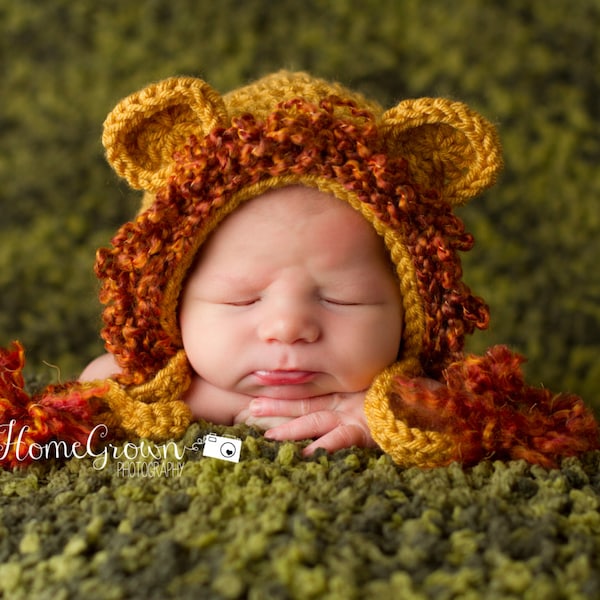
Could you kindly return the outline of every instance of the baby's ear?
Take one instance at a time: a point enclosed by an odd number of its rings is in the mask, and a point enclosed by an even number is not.
[[[175,77],[151,85],[123,99],[106,118],[102,140],[109,163],[118,174],[126,179],[133,188],[155,193],[166,182],[173,160],[173,152],[182,146],[191,134],[201,136],[218,126],[226,123],[227,111],[220,95],[202,80],[189,77]]]
[[[501,147],[497,131],[491,123],[462,103],[440,98],[421,98],[413,100],[405,100],[383,114],[380,123],[390,153],[406,158],[416,182],[426,188],[432,188],[440,190],[444,198],[455,206],[462,205],[495,182],[498,173],[503,165]]]

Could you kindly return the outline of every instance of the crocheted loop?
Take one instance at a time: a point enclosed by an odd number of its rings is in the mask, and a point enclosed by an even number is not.
[[[224,101],[231,119],[246,113],[250,113],[258,119],[266,118],[281,102],[295,98],[302,98],[310,103],[318,104],[324,99],[332,96],[353,102],[362,109],[368,110],[378,117],[382,112],[382,108],[377,102],[367,99],[361,94],[347,88],[341,84],[314,77],[304,72],[292,72],[284,70],[280,70],[248,85],[231,91],[224,95]],[[352,110],[339,106],[335,110],[342,113],[346,118],[351,117]]]
[[[496,129],[491,123],[462,103],[440,98],[421,98],[403,101],[383,114],[381,122],[383,134],[391,151],[407,158],[414,177],[422,186],[441,190],[443,197],[453,205],[463,205],[486,188],[494,184],[503,165],[501,145]]]
[[[166,182],[173,160],[173,153],[182,147],[191,134],[202,136],[226,121],[227,112],[221,96],[202,80],[189,77],[174,77],[149,86],[123,99],[105,119],[102,142],[106,150],[107,159],[118,175],[126,179],[133,188],[155,192]]]
[[[107,380],[110,388],[104,397],[110,408],[110,412],[102,415],[100,420],[110,428],[114,426],[123,434],[130,437],[146,438],[156,441],[181,437],[192,421],[191,411],[181,397],[190,384],[191,379],[190,368],[185,354],[183,350],[176,354],[162,370],[149,382],[136,387],[123,388],[115,380]]]
[[[389,392],[397,376],[416,376],[420,374],[420,365],[413,360],[396,363],[377,376],[368,391],[365,399],[364,410],[372,437],[379,447],[399,465],[406,468],[412,467],[431,468],[449,464],[456,459],[456,440],[443,432],[432,431],[410,426],[394,414],[389,405]]]

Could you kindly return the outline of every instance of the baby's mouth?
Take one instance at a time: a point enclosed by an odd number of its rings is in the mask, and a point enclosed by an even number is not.
[[[256,370],[254,375],[260,384],[267,386],[290,385],[299,385],[311,382],[317,375],[314,371],[292,370]]]

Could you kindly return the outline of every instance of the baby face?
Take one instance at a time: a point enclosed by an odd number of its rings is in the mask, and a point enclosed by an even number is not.
[[[368,388],[374,376],[395,360],[399,350],[403,326],[400,292],[382,241],[363,217],[339,199],[314,189],[297,186],[273,190],[244,204],[225,219],[205,243],[183,290],[180,308],[180,323],[184,348],[192,367],[199,377],[218,388],[240,394],[293,400],[340,392],[356,392]]]

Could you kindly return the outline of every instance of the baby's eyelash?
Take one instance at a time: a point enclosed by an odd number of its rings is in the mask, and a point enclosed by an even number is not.
[[[230,306],[249,306],[256,303],[261,299],[259,298],[248,298],[250,299],[235,301],[229,301],[223,303]]]
[[[360,304],[361,303],[355,302],[342,300],[340,299],[325,297],[324,297],[320,299],[328,304],[332,304],[340,306],[356,306]]]

